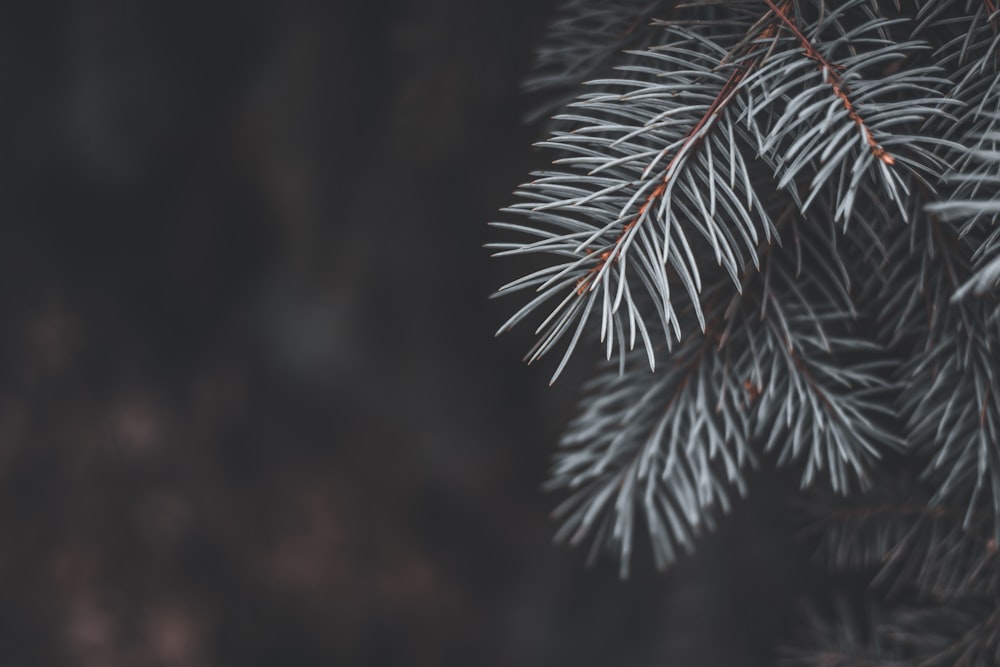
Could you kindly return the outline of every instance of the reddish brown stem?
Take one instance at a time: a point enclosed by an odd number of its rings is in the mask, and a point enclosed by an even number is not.
[[[686,135],[681,148],[676,151],[664,170],[663,179],[650,193],[643,202],[634,218],[623,226],[622,230],[612,245],[612,249],[601,253],[597,263],[586,274],[577,281],[576,291],[578,295],[583,295],[591,285],[592,278],[602,270],[606,264],[619,256],[621,245],[628,233],[646,214],[650,208],[666,191],[669,181],[677,162],[686,151],[701,140],[700,133],[705,127],[731,100],[739,84],[759,60],[759,58],[736,67],[706,111],[699,120]],[[774,36],[777,31],[777,24],[771,23],[760,32],[758,38],[765,40]],[[783,10],[769,2],[772,11],[779,17],[786,17]],[[789,3],[785,2],[782,6],[787,8]]]
[[[664,171],[664,177],[645,199],[634,218],[622,227],[622,231],[615,240],[612,249],[601,253],[597,264],[589,270],[588,275],[578,280],[576,292],[581,296],[588,288],[592,276],[600,271],[608,261],[618,256],[620,245],[628,233],[643,217],[649,209],[666,191],[668,180],[677,162],[687,149],[701,141],[699,134],[716,114],[721,111],[732,98],[737,86],[749,70],[749,66],[743,65],[733,70],[729,78],[703,115],[686,135],[682,146],[673,156]]]
[[[764,0],[767,4],[777,15],[780,20],[793,34],[799,41],[807,57],[815,61],[820,68],[825,74],[825,82],[829,84],[837,97],[841,100],[851,120],[856,123],[861,130],[874,156],[885,164],[890,165],[894,164],[895,160],[875,139],[870,129],[858,112],[850,98],[850,91],[842,79],[836,66],[828,62],[805,35],[801,31],[791,18],[771,0]],[[989,3],[993,0],[983,0]]]

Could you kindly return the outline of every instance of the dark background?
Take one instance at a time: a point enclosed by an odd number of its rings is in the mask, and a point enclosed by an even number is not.
[[[0,12],[0,137],[0,557],[0,665],[144,666],[365,665],[745,665],[766,663],[788,628],[790,593],[801,585],[774,480],[753,480],[751,495],[689,559],[659,575],[641,557],[630,582],[619,582],[613,561],[588,571],[581,553],[552,545],[549,512],[558,500],[539,491],[552,449],[589,366],[579,362],[554,389],[547,386],[551,365],[528,369],[519,362],[531,331],[492,338],[515,302],[486,299],[518,266],[488,259],[489,221],[540,158],[529,147],[542,128],[521,123],[533,102],[517,90],[553,3],[524,0],[397,0],[379,3],[297,2],[7,3]]]

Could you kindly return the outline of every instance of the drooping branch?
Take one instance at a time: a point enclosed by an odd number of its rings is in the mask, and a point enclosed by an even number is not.
[[[605,250],[598,255],[598,261],[588,274],[580,279],[577,285],[578,294],[595,287],[607,263],[619,259],[630,233],[648,217],[651,208],[666,193],[671,181],[683,160],[691,151],[695,150],[718,116],[730,103],[747,71],[746,66],[737,66],[699,120],[688,132],[681,145],[673,155],[663,171],[663,175],[659,183],[646,197],[635,216],[624,225],[621,232],[614,242],[611,250]]]
[[[838,72],[843,68],[828,62],[807,36],[803,34],[796,24],[794,20],[783,7],[779,7],[771,0],[765,0],[766,3],[780,20],[797,38],[806,56],[815,62],[822,72],[825,80],[831,87],[835,95],[841,100],[849,118],[859,127],[874,157],[888,165],[894,165],[895,159],[875,139],[871,129],[860,115],[856,106],[852,101],[850,90]]]
[[[735,144],[746,139],[729,109],[749,71],[750,61],[721,64],[730,51],[711,37],[679,26],[667,26],[664,46],[641,54],[644,64],[624,68],[635,77],[592,82],[605,91],[582,96],[562,118],[574,129],[558,133],[541,145],[558,151],[557,169],[541,173],[518,193],[530,200],[509,209],[529,218],[529,225],[501,225],[510,230],[537,236],[536,242],[495,245],[505,254],[544,253],[558,256],[561,263],[504,287],[504,291],[533,288],[541,294],[503,326],[504,330],[550,299],[558,303],[540,327],[541,337],[528,359],[537,359],[572,331],[572,338],[554,376],[558,376],[583,332],[585,319],[593,313],[599,315],[601,336],[610,357],[617,343],[620,355],[641,336],[651,367],[656,357],[639,301],[649,303],[669,340],[682,337],[673,292],[679,282],[694,310],[699,326],[705,326],[700,304],[706,247],[737,285],[748,259],[753,263],[760,237],[771,238],[772,225],[742,149]]]

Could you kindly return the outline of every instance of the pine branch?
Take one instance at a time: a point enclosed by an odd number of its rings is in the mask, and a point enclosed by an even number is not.
[[[926,355],[907,364],[903,373],[909,384],[900,399],[901,412],[907,419],[908,438],[912,449],[930,461],[925,474],[936,482],[935,502],[966,502],[970,513],[982,501],[992,506],[995,518],[994,531],[1000,537],[1000,398],[997,391],[996,356],[1000,338],[1000,329],[995,322],[984,322],[984,313],[972,312],[965,321],[950,317],[947,323],[952,325]]]
[[[959,236],[975,239],[974,272],[952,297],[957,301],[971,294],[983,294],[1000,284],[1000,229],[997,224],[1000,219],[1000,32],[996,7],[989,1],[974,4],[974,10],[958,21],[927,20],[931,29],[954,31],[957,26],[962,29],[939,48],[942,66],[953,70],[955,83],[949,95],[966,103],[953,124],[944,126],[933,124],[928,128],[945,137],[955,137],[958,143],[950,152],[949,158],[955,170],[947,176],[944,196],[927,207],[928,211],[946,221],[959,225]]]
[[[980,506],[990,507],[994,517],[1000,516],[1000,402],[997,391],[996,356],[1000,339],[1000,322],[996,316],[996,304],[984,299],[955,302],[953,296],[970,275],[973,249],[951,226],[926,216],[904,229],[897,228],[886,263],[889,267],[883,292],[884,335],[907,361],[900,368],[899,383],[904,387],[896,404],[904,425],[909,450],[926,465],[925,475],[934,485],[933,503],[966,504],[971,515]],[[994,531],[1000,531],[1000,522],[994,522]]]
[[[678,547],[691,552],[695,537],[715,524],[711,514],[717,509],[728,512],[733,492],[745,493],[744,468],[756,461],[747,439],[748,429],[744,391],[728,352],[720,350],[707,337],[699,336],[684,340],[656,375],[641,367],[621,373],[610,369],[587,387],[588,395],[562,442],[548,487],[569,489],[572,495],[556,510],[556,516],[564,521],[556,540],[578,543],[589,536],[593,539],[591,562],[602,548],[617,553],[623,575],[627,577],[640,514],[649,533],[656,565],[661,568],[676,560]]]
[[[556,304],[538,331],[542,336],[528,356],[529,363],[543,356],[572,330],[572,337],[553,378],[560,375],[592,313],[600,319],[600,332],[610,357],[615,348],[625,352],[624,330],[628,330],[628,347],[633,348],[637,332],[643,339],[651,369],[655,363],[653,339],[643,322],[637,302],[648,298],[668,343],[682,335],[673,293],[684,291],[702,329],[705,323],[699,299],[705,262],[710,256],[737,284],[745,263],[756,261],[756,244],[772,236],[772,223],[754,185],[750,165],[736,145],[742,135],[729,108],[747,73],[744,65],[721,64],[728,50],[694,31],[669,26],[669,41],[664,47],[644,53],[645,65],[627,68],[644,79],[618,79],[593,82],[605,90],[621,90],[585,95],[564,118],[578,124],[572,132],[560,132],[543,145],[564,156],[556,161],[560,171],[541,172],[518,192],[526,201],[508,210],[528,218],[528,225],[499,224],[505,229],[535,237],[535,241],[493,245],[504,254],[540,253],[558,258],[556,263],[502,288],[500,292],[532,289],[540,294],[500,328],[502,332],[548,302]]]
[[[881,631],[889,640],[899,645],[911,658],[908,664],[924,667],[990,667],[1000,664],[1000,610],[993,601],[976,601],[970,600],[962,604],[952,604],[946,607],[928,607],[897,611],[891,620]]]
[[[917,594],[921,600],[951,601],[986,591],[995,591],[1000,584],[1000,563],[992,528],[992,518],[988,512],[977,512],[969,525],[965,526],[966,508],[961,506],[929,506],[930,495],[922,485],[910,478],[894,479],[883,476],[864,494],[838,496],[815,492],[805,509],[810,518],[809,532],[818,534],[818,557],[831,572],[861,571],[870,573],[873,587],[892,597]]]
[[[844,604],[838,605],[836,616],[830,620],[815,612],[809,613],[809,625],[797,644],[783,650],[785,664],[803,667],[985,667],[996,665],[1000,659],[1000,610],[987,603],[969,601],[964,605],[918,607],[885,612],[870,607],[863,616],[853,612]]]
[[[564,106],[576,96],[578,87],[585,82],[609,74],[613,63],[624,64],[621,57],[627,50],[646,50],[657,31],[649,30],[649,25],[654,18],[664,18],[674,11],[674,3],[666,0],[564,0],[560,5],[538,52],[533,72],[525,80],[524,89],[529,92],[540,92],[548,94],[550,98],[535,111],[536,116],[550,115]]]
[[[880,641],[879,630],[879,616],[876,611],[870,609],[862,616],[852,611],[843,599],[836,600],[834,619],[828,618],[813,609],[805,609],[806,624],[801,630],[797,642],[785,646],[781,652],[781,664],[790,667],[903,667],[910,664],[903,660],[902,652],[893,644]]]
[[[770,247],[765,259],[759,292],[748,290],[747,301],[756,293],[761,307],[751,310],[757,317],[743,319],[738,326],[745,330],[762,329],[766,334],[763,347],[752,350],[760,390],[754,417],[754,434],[767,450],[778,450],[778,464],[803,462],[802,486],[810,486],[821,473],[837,493],[846,493],[854,480],[866,487],[869,470],[885,449],[899,449],[902,443],[889,427],[893,416],[885,401],[897,390],[891,380],[896,364],[886,356],[884,348],[852,330],[857,312],[850,295],[850,274],[843,260],[847,242],[836,235],[832,214],[823,220],[814,215],[797,221],[785,234],[787,245],[779,249]]]
[[[909,65],[931,47],[922,40],[894,41],[889,30],[905,20],[868,15],[866,0],[856,0],[828,9],[811,21],[778,11],[783,26],[790,35],[781,37],[767,63],[754,74],[748,92],[747,116],[760,153],[775,167],[779,187],[799,187],[809,178],[803,209],[808,208],[822,184],[835,183],[836,218],[846,224],[852,216],[856,198],[867,180],[877,185],[878,194],[895,203],[900,215],[907,216],[906,198],[913,188],[912,180],[936,182],[950,167],[938,153],[949,142],[918,130],[931,118],[950,117],[949,109],[959,104],[945,94],[951,83],[935,65]],[[781,9],[766,0],[775,11]]]
[[[1000,212],[1000,75],[997,74],[993,102],[996,107],[996,113],[987,114],[983,122],[975,126],[985,125],[989,130],[971,133],[972,146],[966,154],[960,171],[948,179],[954,186],[950,194],[950,199],[928,206],[928,210],[944,219],[961,223],[960,236],[982,237],[973,254],[974,267],[971,274],[952,296],[952,300],[959,300],[971,294],[984,295],[1000,285]]]
[[[660,361],[656,374],[636,365],[636,354],[623,372],[610,367],[589,387],[578,418],[568,428],[548,488],[570,490],[569,498],[556,512],[564,522],[557,539],[577,543],[592,538],[591,560],[603,549],[620,557],[623,575],[627,574],[639,517],[646,523],[658,568],[676,560],[678,547],[690,552],[700,532],[713,527],[715,511],[728,511],[734,492],[745,494],[745,469],[755,463],[757,447],[780,450],[779,463],[801,463],[805,486],[823,474],[836,492],[847,492],[853,479],[864,482],[882,449],[899,445],[882,423],[887,417],[879,397],[888,390],[883,364],[866,358],[879,350],[870,342],[845,335],[848,318],[823,297],[849,301],[846,289],[829,291],[825,282],[839,277],[836,259],[826,250],[818,225],[797,231],[794,222],[782,217],[789,247],[764,246],[762,271],[746,270],[741,294],[723,300],[714,295],[705,334],[690,336]],[[806,279],[798,273],[805,262],[826,280]],[[785,208],[795,217],[795,207]]]
[[[568,490],[560,538],[617,553],[625,569],[644,524],[660,567],[678,557],[744,489],[747,469],[761,452],[774,451],[777,463],[801,466],[803,487],[821,482],[839,495],[868,485],[882,452],[899,448],[922,469],[928,496],[837,518],[837,534],[855,540],[861,553],[837,557],[879,567],[879,583],[921,580],[924,594],[963,596],[975,581],[994,580],[975,563],[994,563],[992,547],[1000,536],[1000,393],[996,360],[1000,323],[995,290],[1000,280],[1000,16],[994,0],[703,0],[679,5],[651,0],[568,0],[532,87],[550,90],[596,76],[554,122],[552,135],[539,145],[554,161],[519,189],[504,222],[495,223],[506,238],[493,246],[498,255],[537,259],[537,268],[500,289],[528,297],[499,331],[531,320],[538,338],[526,357],[529,363],[558,350],[554,382],[583,341],[600,341],[609,364],[587,395],[556,459],[550,487]],[[879,651],[859,654],[850,659],[884,659]]]
[[[850,0],[835,12],[819,13],[804,30],[790,14],[791,3],[773,4],[754,20],[730,17],[737,30],[729,36],[667,24],[665,45],[636,55],[638,63],[622,68],[633,77],[593,81],[603,91],[583,96],[560,118],[574,127],[541,144],[559,154],[555,170],[540,173],[518,193],[526,200],[508,210],[529,219],[527,224],[501,226],[534,240],[498,244],[501,254],[543,254],[555,257],[556,263],[504,287],[502,291],[533,289],[539,294],[500,328],[502,332],[536,310],[551,307],[527,360],[537,360],[566,338],[570,339],[554,377],[560,374],[592,317],[600,319],[600,335],[609,357],[632,347],[641,336],[652,369],[654,336],[644,325],[636,302],[649,298],[668,344],[682,336],[674,294],[682,290],[704,328],[700,302],[706,264],[721,266],[736,287],[745,263],[757,263],[756,244],[773,237],[773,224],[765,204],[776,184],[797,199],[804,170],[812,171],[804,210],[834,182],[835,218],[847,223],[859,195],[885,196],[904,212],[903,197],[909,191],[911,178],[941,177],[948,164],[933,151],[948,142],[914,130],[955,103],[940,92],[948,82],[932,67],[900,67],[897,63],[928,47],[922,41],[894,42],[885,33],[896,21],[872,17],[849,29],[843,23],[864,14],[862,0]],[[753,144],[776,180],[770,180],[748,152]],[[876,65],[898,69],[868,80]],[[813,123],[816,113],[825,113],[823,122]]]

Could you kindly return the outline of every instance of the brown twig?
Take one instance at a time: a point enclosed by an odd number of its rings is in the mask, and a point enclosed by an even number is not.
[[[856,123],[861,130],[874,156],[887,165],[894,165],[895,159],[875,139],[871,130],[860,115],[850,98],[850,91],[840,75],[837,67],[826,60],[818,50],[802,32],[788,15],[771,0],[765,0],[769,7],[776,13],[778,17],[799,41],[807,57],[815,61],[824,73],[824,79],[831,87],[836,95],[842,102],[851,120]]]
[[[586,274],[577,281],[576,291],[578,295],[583,295],[591,286],[592,277],[600,273],[608,262],[620,256],[622,244],[631,229],[636,226],[654,204],[666,191],[679,159],[695,145],[701,141],[703,131],[734,97],[739,84],[760,60],[755,58],[752,62],[739,65],[735,68],[717,95],[699,120],[686,135],[681,147],[676,151],[665,168],[662,180],[645,199],[634,218],[623,226],[622,230],[612,245],[612,249],[600,253],[598,261]],[[777,23],[772,23],[764,28],[757,38],[768,39],[776,35]],[[782,16],[781,11],[772,4],[772,10]],[[789,2],[782,5],[787,9]]]

